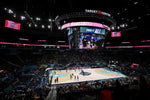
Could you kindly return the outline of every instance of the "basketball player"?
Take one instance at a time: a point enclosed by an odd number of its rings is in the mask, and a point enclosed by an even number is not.
[[[81,73],[84,75],[84,71],[82,69]]]
[[[84,49],[87,45],[88,41],[86,36],[86,34],[82,40],[83,46]]]
[[[58,77],[56,79],[58,84]]]
[[[92,49],[95,45],[95,41],[93,36],[92,35],[90,42],[90,46]]]
[[[79,80],[79,76],[77,76],[77,80]]]
[[[72,75],[70,73],[70,79],[72,79]]]
[[[75,81],[76,80],[76,76],[74,76]]]

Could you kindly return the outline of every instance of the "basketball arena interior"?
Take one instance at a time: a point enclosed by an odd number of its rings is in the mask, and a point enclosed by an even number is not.
[[[150,31],[149,27],[150,21],[150,5],[148,0],[42,0],[1,0],[0,3],[0,100],[150,100],[150,58],[150,36],[149,38]]]

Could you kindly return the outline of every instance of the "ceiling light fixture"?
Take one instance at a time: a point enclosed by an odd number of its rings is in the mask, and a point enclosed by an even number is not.
[[[4,10],[7,10],[7,8],[4,8]]]
[[[45,28],[44,24],[43,26],[42,24],[42,28]]]
[[[42,20],[40,18],[36,17],[36,20],[38,21]]]
[[[50,29],[50,25],[48,25],[49,30]]]
[[[14,14],[13,17],[16,17],[16,14]]]
[[[49,22],[53,21],[51,20],[53,19],[49,19]]]
[[[138,3],[139,2],[134,2],[134,5],[137,5]]]
[[[10,9],[9,8],[8,13],[12,14],[14,12]]]
[[[37,27],[37,24],[33,25],[36,27]]]
[[[20,16],[21,18],[21,20],[25,20],[25,16]]]

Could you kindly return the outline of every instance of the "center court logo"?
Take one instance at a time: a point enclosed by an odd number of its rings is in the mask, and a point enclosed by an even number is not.
[[[79,74],[84,76],[88,76],[92,74],[89,72],[80,72]]]

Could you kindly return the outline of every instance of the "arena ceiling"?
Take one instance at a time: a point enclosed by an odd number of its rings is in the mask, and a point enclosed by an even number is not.
[[[3,20],[8,19],[21,22],[23,24],[24,28],[19,33],[15,31],[3,28],[4,25],[2,23],[0,26],[2,30],[1,31],[1,37],[6,38],[8,38],[8,35],[10,35],[9,39],[15,40],[17,38],[21,36],[34,39],[48,39],[54,42],[55,42],[54,38],[56,38],[62,40],[67,40],[67,35],[60,30],[58,28],[55,24],[55,21],[53,21],[56,17],[65,14],[72,12],[76,12],[80,11],[81,12],[85,10],[85,9],[100,10],[111,14],[114,19],[116,20],[117,24],[117,25],[126,24],[127,24],[127,27],[123,28],[124,29],[119,28],[123,33],[123,38],[122,36],[119,40],[129,41],[133,41],[149,39],[148,35],[149,35],[150,32],[149,27],[150,19],[149,21],[150,13],[150,5],[147,0],[1,0],[0,6],[1,8],[2,14],[1,12],[1,17]],[[27,27],[32,21],[28,19],[24,22],[20,20],[20,16],[21,16],[25,15],[25,11],[32,17],[34,22],[38,25],[51,25],[51,23],[52,23],[53,29],[42,29],[40,26],[39,28]],[[4,10],[5,8],[10,9],[15,12],[16,16],[17,17],[14,17],[10,15]],[[116,37],[115,39],[113,39],[109,36],[108,35],[108,40],[112,41],[116,41]],[[41,20],[39,21],[35,21],[36,17],[40,18]],[[51,22],[50,23],[49,19],[52,21],[54,22]],[[3,23],[2,19],[0,22]]]

